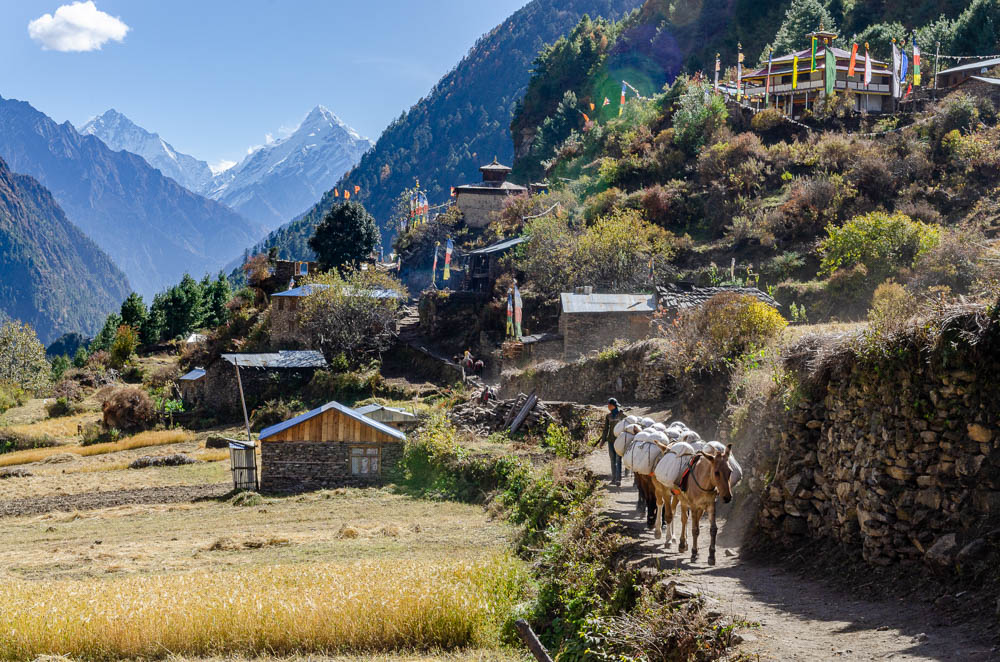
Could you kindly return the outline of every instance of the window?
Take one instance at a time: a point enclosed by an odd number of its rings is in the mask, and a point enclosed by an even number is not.
[[[380,448],[376,447],[353,447],[350,449],[351,471],[352,475],[369,476],[380,475]]]

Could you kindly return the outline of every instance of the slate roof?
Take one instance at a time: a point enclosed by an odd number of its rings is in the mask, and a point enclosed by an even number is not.
[[[281,292],[273,294],[272,297],[306,297],[318,291],[327,290],[330,286],[326,284],[318,283],[316,284],[309,284],[294,288]],[[393,298],[402,298],[402,295],[394,290],[384,289],[376,289],[371,292],[375,297],[380,299]]]
[[[506,250],[529,240],[530,236],[521,236],[510,239],[488,246],[474,250],[468,251],[468,255],[483,255],[506,251]]]
[[[355,408],[353,409],[360,414],[367,416],[377,411],[384,411],[391,412],[411,420],[418,420],[417,416],[411,412],[403,409],[376,404],[375,403]]]
[[[489,164],[479,167],[480,171],[510,172],[512,168],[499,163],[496,157],[493,162]]]
[[[938,72],[938,76],[959,72],[992,67],[1000,64],[1000,58],[993,58],[956,66],[945,70],[943,70]]]
[[[659,306],[664,309],[673,309],[677,310],[690,308],[702,305],[717,294],[729,292],[753,297],[777,309],[781,306],[770,296],[757,288],[751,287],[699,287],[689,283],[672,283],[665,286],[657,287],[659,299]]]
[[[970,78],[974,80],[989,84],[995,86],[1000,86],[1000,79],[996,78],[985,77],[979,76],[971,76]]]
[[[407,438],[403,433],[389,426],[374,420],[358,412],[335,401],[331,401],[322,406],[283,422],[266,428],[260,432],[259,439],[263,440],[332,409],[337,411],[398,440],[403,441]]]
[[[656,296],[651,294],[617,294],[599,293],[587,294],[561,293],[561,311],[566,314],[574,314],[656,312]]]
[[[189,372],[179,378],[180,381],[195,381],[200,379],[205,376],[206,370],[202,368],[195,368]]]
[[[495,181],[485,181],[474,184],[461,185],[454,188],[456,192],[476,193],[491,192],[518,193],[528,191],[526,187],[505,181],[501,182]]]
[[[229,363],[243,367],[265,369],[298,369],[321,368],[327,367],[327,363],[321,352],[312,350],[290,351],[283,350],[275,353],[247,354],[224,354],[220,357]]]

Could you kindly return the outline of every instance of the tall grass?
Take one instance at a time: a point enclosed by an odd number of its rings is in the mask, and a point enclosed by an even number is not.
[[[130,450],[147,447],[185,442],[193,439],[193,434],[183,430],[147,431],[115,442],[102,443],[84,447],[76,446],[60,446],[18,451],[0,455],[0,467],[12,466],[42,461],[51,456],[62,453],[72,453],[84,457]]]
[[[10,431],[30,437],[38,437],[49,436],[57,438],[67,438],[77,436],[78,425],[85,425],[101,418],[99,412],[86,412],[69,416],[46,419],[32,423],[12,425],[8,427]]]
[[[48,581],[7,580],[0,603],[0,660],[23,660],[46,654],[63,654],[75,659],[102,660],[223,655],[274,655],[427,650],[497,644],[500,626],[524,593],[525,573],[520,562],[506,555],[479,562],[364,562],[254,567],[236,571],[217,571],[121,578]]]

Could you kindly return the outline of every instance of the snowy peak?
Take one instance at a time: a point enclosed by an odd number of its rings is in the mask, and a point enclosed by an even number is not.
[[[268,143],[252,152],[239,164],[217,175],[207,191],[207,195],[235,209],[244,215],[271,228],[279,226],[305,211],[339,180],[341,176],[353,167],[373,144],[323,106],[315,106],[289,136]]]
[[[126,151],[139,155],[164,175],[172,178],[187,189],[198,192],[207,186],[213,176],[208,164],[193,157],[179,152],[157,134],[150,132],[134,123],[126,116],[114,109],[110,109],[101,115],[90,120],[78,129],[81,134],[95,136],[115,151]]]

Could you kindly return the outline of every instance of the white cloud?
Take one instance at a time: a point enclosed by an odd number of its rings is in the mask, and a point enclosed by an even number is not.
[[[214,176],[229,169],[237,164],[237,162],[232,160],[220,159],[221,160],[208,165]]]
[[[262,144],[253,145],[247,148],[247,154],[249,155],[264,147],[265,146],[273,144],[275,141],[274,135],[269,132],[265,134],[264,139],[264,143]]]
[[[54,14],[46,14],[28,23],[29,36],[41,44],[43,49],[67,52],[76,52],[98,50],[109,40],[121,42],[130,28],[118,18],[98,10],[92,0],[61,5]]]

